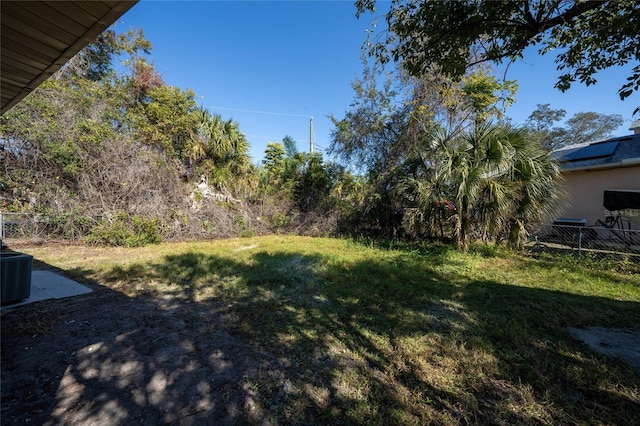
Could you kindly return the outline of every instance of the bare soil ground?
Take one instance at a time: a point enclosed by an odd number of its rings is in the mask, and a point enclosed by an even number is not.
[[[168,299],[141,298],[133,299],[93,284],[93,293],[67,299],[43,301],[2,312],[2,361],[1,368],[2,390],[1,424],[33,424],[46,425],[71,424],[94,425],[132,424],[141,425],[176,424],[236,424],[241,423],[268,424],[269,420],[261,408],[251,387],[251,378],[262,369],[278,370],[278,362],[264,352],[229,334],[224,328],[224,319],[215,306],[209,304],[205,313],[196,305]],[[195,320],[206,318],[208,324],[203,326]]]

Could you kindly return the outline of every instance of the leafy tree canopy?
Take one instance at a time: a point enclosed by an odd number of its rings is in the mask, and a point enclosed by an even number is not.
[[[401,62],[412,75],[422,75],[434,64],[440,66],[445,73],[455,78],[462,77],[470,66],[489,61],[499,62],[521,58],[526,47],[538,45],[540,54],[556,52],[557,69],[562,72],[555,87],[565,92],[575,80],[590,85],[596,83],[595,73],[613,66],[620,66],[640,59],[640,3],[634,0],[597,1],[543,0],[517,1],[436,0],[409,1],[405,0],[393,0],[389,11],[386,15],[389,31],[382,40],[369,44],[370,53],[384,63],[391,59]],[[640,87],[640,65],[636,65],[618,93],[623,100]],[[355,0],[359,15],[375,9],[376,0]]]
[[[504,117],[504,111],[513,101],[518,86],[512,81],[498,82],[495,77],[481,67],[469,73],[463,78],[455,81],[434,69],[429,73],[418,77],[409,75],[401,69],[392,74],[385,75],[381,73],[379,63],[372,66],[365,62],[362,78],[356,78],[352,84],[354,91],[354,98],[343,119],[329,116],[335,127],[332,133],[332,141],[329,152],[363,171],[377,175],[384,175],[407,158],[435,127],[452,134],[457,134],[478,122],[483,122],[496,117],[500,119]]]
[[[591,142],[612,137],[613,133],[623,122],[623,118],[616,114],[607,115],[594,112],[579,112],[567,120],[564,127],[554,126],[555,123],[563,119],[567,112],[563,109],[555,110],[551,108],[549,104],[538,104],[536,110],[530,114],[525,125],[530,137],[550,151],[568,145]]]
[[[117,78],[117,72],[114,66],[114,61],[120,57],[126,65],[137,62],[143,55],[149,55],[152,48],[151,44],[145,37],[142,29],[132,29],[125,33],[118,34],[112,29],[108,29],[99,35],[94,41],[90,43],[69,61],[61,70],[63,76],[76,76],[85,78],[92,81],[104,80],[110,78]]]
[[[265,156],[262,161],[266,170],[270,173],[278,175],[282,173],[283,163],[285,155],[285,150],[283,144],[275,142],[269,142],[265,151]]]

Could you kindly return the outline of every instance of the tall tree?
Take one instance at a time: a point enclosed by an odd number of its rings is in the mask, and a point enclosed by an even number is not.
[[[404,149],[401,145],[400,137],[402,116],[399,112],[399,103],[395,101],[397,94],[392,86],[392,79],[387,79],[380,84],[378,79],[380,74],[376,65],[371,69],[365,61],[362,78],[356,78],[352,84],[354,92],[354,98],[344,118],[340,119],[330,115],[334,127],[330,152],[363,171],[378,171],[382,173],[393,163],[394,157],[401,156]]]
[[[296,204],[302,212],[307,212],[318,209],[327,199],[331,190],[332,180],[321,153],[312,153],[308,158],[307,166],[301,173],[294,183],[293,190],[293,196]]]
[[[436,127],[450,134],[456,134],[473,125],[491,118],[503,116],[505,108],[513,102],[517,86],[513,81],[500,82],[484,69],[478,68],[457,82],[439,72],[435,66],[427,75],[416,77],[408,75],[401,69],[392,74],[382,74],[377,63],[370,68],[366,62],[362,78],[357,78],[352,85],[354,92],[354,99],[343,119],[330,116],[335,127],[332,133],[331,153],[369,173],[387,175],[413,153],[422,141]]]
[[[601,114],[593,112],[579,112],[566,121],[569,140],[574,143],[592,142],[607,138],[612,136],[613,132],[621,126],[624,120],[619,114]]]
[[[151,52],[152,45],[145,37],[142,29],[132,29],[124,33],[117,34],[113,29],[107,29],[78,53],[61,68],[60,73],[66,77],[73,76],[85,78],[92,81],[97,81],[117,78],[118,74],[115,69],[114,62],[120,59],[126,64],[132,64]]]
[[[612,136],[614,131],[623,123],[623,119],[620,115],[614,114],[609,115],[592,112],[579,112],[566,121],[566,125],[562,127],[553,125],[565,117],[566,113],[564,109],[556,110],[550,108],[549,104],[539,105],[530,115],[525,124],[529,137],[540,143],[546,150],[551,151],[567,145],[591,142],[608,138]]]
[[[367,173],[369,185],[361,215],[373,229],[392,230],[398,225],[396,212],[404,212],[404,230],[415,237],[427,236],[454,237],[462,249],[467,248],[472,234],[494,236],[500,238],[522,239],[523,225],[539,218],[525,205],[536,205],[540,214],[545,201],[551,203],[556,199],[552,196],[557,169],[535,142],[525,138],[521,130],[495,124],[502,116],[505,105],[509,105],[517,87],[511,82],[499,82],[488,72],[480,67],[457,82],[439,72],[434,66],[429,74],[418,77],[403,74],[389,77],[397,85],[392,88],[375,80],[379,75],[366,69],[363,78],[354,84],[355,98],[344,120],[333,120],[336,127],[333,133],[332,150],[348,161],[356,160]],[[511,222],[518,224],[517,232],[510,233]]]
[[[197,124],[196,117],[193,113],[196,107],[195,94],[192,90],[183,91],[179,87],[162,85],[151,89],[143,101],[135,103],[129,111],[132,125],[136,133],[136,137],[141,143],[152,146],[167,153],[168,155],[178,159],[185,157]]]
[[[566,143],[563,137],[559,137],[558,132],[560,128],[553,126],[565,117],[566,113],[565,109],[552,109],[549,104],[538,104],[536,109],[529,116],[526,121],[524,126],[528,133],[529,138],[542,146],[549,151],[551,151],[558,148]]]
[[[422,0],[418,2],[403,0],[393,0],[386,16],[389,32],[380,42],[370,44],[370,52],[384,62],[389,60],[400,61],[413,75],[423,75],[436,63],[445,73],[456,78],[462,77],[470,66],[489,61],[499,62],[521,58],[526,47],[536,45],[540,54],[556,53],[557,69],[562,72],[555,86],[562,91],[568,90],[573,82],[579,81],[588,85],[596,83],[596,72],[607,68],[632,63],[640,59],[640,19],[640,3],[634,0],[588,1],[552,0],[509,1],[469,0]],[[640,65],[635,64],[626,82],[622,82],[618,93],[623,100],[640,87]],[[356,0],[358,14],[375,10],[376,0]]]
[[[525,123],[526,127],[538,132],[547,131],[552,128],[555,123],[565,117],[566,113],[565,109],[551,109],[550,104],[538,104],[536,109],[530,114]]]
[[[292,158],[295,157],[298,152],[297,146],[295,140],[290,136],[288,135],[283,138],[282,142],[285,152],[285,153],[288,158]]]
[[[282,183],[282,177],[284,169],[285,150],[281,143],[269,142],[265,150],[265,156],[262,161],[266,174],[267,185],[269,190],[277,189]]]

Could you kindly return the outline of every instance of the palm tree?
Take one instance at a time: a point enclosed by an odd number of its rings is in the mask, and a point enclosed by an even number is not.
[[[514,247],[522,247],[526,235],[525,224],[539,220],[552,209],[558,198],[557,182],[560,176],[557,164],[548,156],[537,143],[527,140],[522,129],[485,122],[477,124],[462,137],[461,149],[456,150],[457,159],[451,163],[456,167],[450,171],[459,184],[456,200],[458,205],[457,237],[458,245],[464,249],[468,248],[470,232],[474,226],[483,235],[490,234],[496,237],[506,234],[510,245]]]
[[[527,141],[525,130],[520,130],[517,137],[513,138],[511,144],[515,151],[511,173],[511,179],[516,185],[515,204],[508,222],[508,241],[511,246],[519,249],[523,246],[526,235],[525,225],[550,216],[559,200],[561,192],[558,182],[561,178],[559,165],[553,158],[549,156],[543,146],[538,142]]]
[[[478,121],[471,129],[459,135],[450,135],[436,129],[424,145],[421,153],[420,172],[403,178],[395,190],[412,204],[408,216],[415,230],[420,226],[431,232],[439,228],[442,237],[446,220],[453,219],[453,235],[462,250],[468,249],[472,232],[477,231],[479,235],[499,237],[506,235],[512,247],[521,247],[526,235],[524,225],[539,219],[551,209],[557,199],[557,181],[559,177],[559,170],[553,159],[547,156],[539,145],[526,139],[522,129]],[[451,207],[449,200],[456,206]]]
[[[393,195],[404,208],[403,226],[408,234],[414,237],[429,236],[437,236],[442,239],[450,233],[454,206],[451,202],[450,177],[451,163],[455,149],[452,142],[452,135],[436,127],[424,140],[420,150],[406,161],[398,179],[392,190]]]
[[[219,114],[211,114],[205,108],[201,107],[194,112],[198,121],[196,133],[189,148],[189,160],[193,168],[198,168],[200,173],[204,173],[210,176],[212,182],[221,189],[228,186],[232,182],[238,183],[238,177],[242,177],[250,171],[250,163],[248,154],[249,144],[245,137],[241,132],[238,124],[231,119],[225,121]]]
[[[224,159],[228,162],[232,162],[237,166],[242,166],[249,161],[248,152],[249,148],[249,144],[244,135],[240,131],[238,123],[234,122],[230,119],[224,122],[224,136],[227,141],[225,145],[226,149],[226,153],[224,153]]]

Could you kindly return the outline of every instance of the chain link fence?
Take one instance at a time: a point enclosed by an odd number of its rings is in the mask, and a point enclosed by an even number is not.
[[[20,239],[37,237],[38,233],[37,228],[37,224],[34,219],[34,215],[29,213],[0,213],[0,237],[4,243],[7,239]]]
[[[73,241],[80,239],[86,232],[90,224],[82,223],[73,220],[72,215],[60,215],[56,217],[49,217],[40,215],[36,213],[18,213],[0,212],[0,238],[4,244],[13,240],[34,240],[52,238],[63,238]],[[95,224],[99,218],[85,218],[85,220]]]
[[[629,229],[623,226],[583,226],[579,224],[555,224],[539,225],[529,229],[529,237],[526,247],[529,251],[574,253],[579,256],[587,253],[598,254],[630,254],[638,257],[640,263],[640,230]],[[64,233],[48,220],[44,219],[33,213],[10,213],[2,212],[0,216],[0,238],[4,244],[13,240],[45,239],[52,235],[61,236],[72,241],[81,238],[83,234],[79,229],[65,229]]]
[[[587,253],[604,255],[613,253],[637,255],[640,262],[640,231],[620,226],[586,226],[554,223],[547,225],[539,225],[529,231],[530,237],[526,247],[532,251],[563,252],[571,252],[580,256]]]

